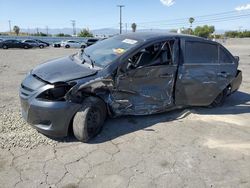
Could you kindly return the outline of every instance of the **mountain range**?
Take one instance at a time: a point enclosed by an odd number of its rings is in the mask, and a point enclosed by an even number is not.
[[[106,36],[118,34],[119,33],[119,29],[109,28],[103,28],[99,29],[89,30],[95,35],[99,35],[97,36],[104,35]],[[68,34],[72,35],[73,31],[73,29],[71,28],[52,28],[50,29],[49,27],[48,32],[48,33],[54,35],[60,33]],[[40,32],[47,33],[47,29],[45,28],[33,28],[31,29],[21,29],[21,32],[31,33],[35,33]],[[168,32],[171,30],[169,29],[142,29],[137,31],[145,32],[147,31],[164,32]],[[222,34],[226,31],[224,30],[216,30],[216,34]],[[82,30],[80,28],[76,28],[76,33],[78,33]],[[130,30],[126,31],[129,32],[133,32]],[[125,31],[123,30],[123,32],[127,32]]]

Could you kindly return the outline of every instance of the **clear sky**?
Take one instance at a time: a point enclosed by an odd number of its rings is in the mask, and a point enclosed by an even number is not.
[[[44,28],[47,26],[50,28],[70,28],[71,24],[70,20],[76,20],[76,27],[80,28],[89,27],[90,29],[107,28],[119,28],[119,9],[115,6],[119,4],[125,5],[123,12],[123,22],[131,24],[132,22],[138,23],[138,28],[144,29],[157,28],[168,28],[189,27],[188,21],[181,20],[171,21],[174,19],[184,18],[192,16],[193,17],[231,11],[235,11],[231,13],[223,15],[216,15],[212,17],[197,18],[193,26],[199,25],[199,20],[206,20],[204,21],[200,21],[200,25],[206,24],[215,25],[216,29],[239,29],[240,26],[243,29],[250,29],[250,0],[39,0],[0,0],[0,31],[7,31],[9,27],[8,24],[8,20],[11,20],[11,24],[20,26],[22,28]],[[243,11],[237,11],[234,8],[242,6],[240,9],[247,9]],[[243,14],[248,14],[249,15],[244,16],[240,19],[236,16]],[[221,19],[227,17],[222,20],[230,20],[221,22],[218,18]]]

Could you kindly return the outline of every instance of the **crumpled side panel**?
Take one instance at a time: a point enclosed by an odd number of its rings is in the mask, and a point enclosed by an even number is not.
[[[122,75],[116,79],[118,79],[117,84],[117,88],[111,92],[109,99],[109,103],[113,111],[118,115],[144,115],[157,113],[165,111],[173,105],[173,89],[174,85],[175,77],[176,66],[156,66],[154,67],[146,67],[139,69],[133,70],[127,75]]]

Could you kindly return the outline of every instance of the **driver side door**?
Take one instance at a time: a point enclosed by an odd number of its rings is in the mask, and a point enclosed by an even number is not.
[[[159,63],[148,64],[144,66],[136,67],[128,70],[124,72],[118,71],[115,81],[115,88],[111,94],[112,102],[111,107],[114,112],[118,115],[141,115],[152,114],[161,112],[166,111],[166,109],[174,105],[173,97],[173,93],[177,68],[177,63],[175,58],[172,58],[176,55],[177,49],[178,45],[175,45],[175,41],[172,41],[172,45],[169,49],[168,60],[166,55],[164,60]],[[154,61],[157,62],[158,60]]]

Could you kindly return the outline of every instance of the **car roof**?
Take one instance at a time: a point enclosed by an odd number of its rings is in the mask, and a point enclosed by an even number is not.
[[[199,40],[208,41],[207,39],[191,35],[181,34],[176,33],[160,32],[136,32],[134,33],[130,33],[119,35],[127,38],[131,38],[137,40],[146,41],[153,40],[164,39],[168,37],[188,38],[190,39]]]

